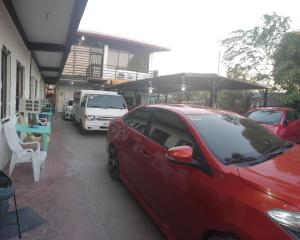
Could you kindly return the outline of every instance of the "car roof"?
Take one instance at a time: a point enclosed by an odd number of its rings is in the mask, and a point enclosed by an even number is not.
[[[157,108],[164,109],[184,115],[201,114],[218,114],[225,113],[238,114],[233,112],[221,109],[213,108],[205,106],[189,104],[156,104],[154,105],[146,105],[145,107]]]
[[[249,111],[262,110],[271,110],[285,112],[294,110],[295,109],[284,107],[257,107],[259,108],[255,108]]]

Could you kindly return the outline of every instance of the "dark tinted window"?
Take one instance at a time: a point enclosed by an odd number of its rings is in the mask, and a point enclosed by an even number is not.
[[[228,160],[241,157],[258,157],[269,148],[283,143],[284,142],[261,126],[243,117],[236,115],[224,113],[224,114],[191,115],[189,117],[202,138],[210,150],[218,159],[224,163]]]
[[[73,106],[73,100],[69,100],[68,102],[68,106]]]
[[[296,111],[288,111],[286,114],[286,119],[289,121],[294,121],[298,119],[299,118],[298,114],[299,115]]]
[[[183,146],[185,145],[193,147],[194,145],[194,141],[192,137],[187,130],[185,126],[182,122],[178,117],[178,116],[172,113],[165,111],[156,111],[154,120],[150,126],[149,135],[150,138],[159,144],[167,148],[170,148],[178,146]]]
[[[138,131],[143,134],[146,134],[147,128],[150,122],[152,117],[152,112],[147,109],[143,108],[139,108],[141,109],[138,109],[125,115],[123,120],[129,127],[134,129]]]
[[[273,110],[258,110],[251,112],[247,114],[248,117],[253,120],[260,123],[267,124],[275,124],[280,122],[282,116],[282,112]]]
[[[107,95],[93,94],[89,94],[88,99],[87,107],[90,108],[106,108],[125,109],[126,107],[126,106],[122,96],[116,95]]]

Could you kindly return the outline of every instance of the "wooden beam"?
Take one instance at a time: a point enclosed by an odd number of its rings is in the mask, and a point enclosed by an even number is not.
[[[66,49],[65,45],[61,44],[51,43],[44,43],[34,42],[30,42],[29,45],[29,49],[32,51],[38,51],[55,52],[65,52],[66,50]]]

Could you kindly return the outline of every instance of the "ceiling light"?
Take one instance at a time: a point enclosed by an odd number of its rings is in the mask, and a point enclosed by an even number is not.
[[[71,81],[71,85],[75,84],[73,83],[75,82]]]
[[[81,39],[81,41],[85,41],[85,36],[82,36]]]

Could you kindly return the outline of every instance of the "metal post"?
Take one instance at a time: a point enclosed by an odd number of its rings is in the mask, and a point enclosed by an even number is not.
[[[268,89],[265,89],[264,92],[264,107],[268,106],[267,105],[268,91]]]
[[[18,231],[18,238],[21,239],[22,238],[21,233],[20,226],[19,217],[17,205],[15,193],[14,195],[14,202],[16,214],[17,221]]]

